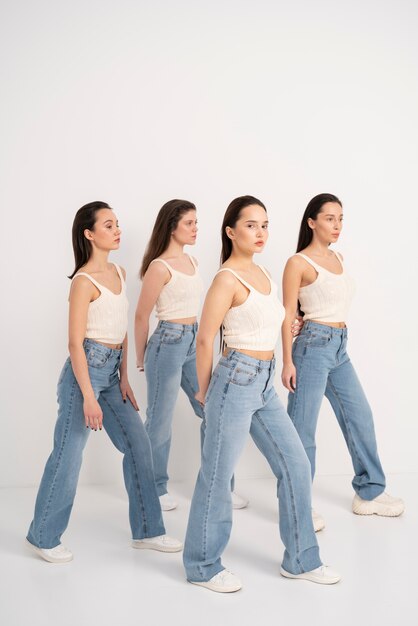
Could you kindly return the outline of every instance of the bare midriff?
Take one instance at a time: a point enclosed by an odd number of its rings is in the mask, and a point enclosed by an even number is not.
[[[194,317],[186,318],[175,319],[165,320],[168,321],[170,323],[174,323],[188,325],[194,324],[197,320],[197,318],[195,315]]]
[[[111,344],[98,341],[94,339],[95,340],[91,340],[94,341],[99,344],[111,349],[122,349],[122,344]]]
[[[240,353],[244,354],[256,359],[268,361],[273,359],[274,355],[274,350],[268,351],[258,351],[241,349],[229,348],[225,348],[223,353],[223,357],[233,350]]]
[[[342,328],[346,327],[346,326],[345,322],[329,322],[312,319],[313,320],[308,320],[306,321],[311,321],[315,323],[333,327],[336,328]]]

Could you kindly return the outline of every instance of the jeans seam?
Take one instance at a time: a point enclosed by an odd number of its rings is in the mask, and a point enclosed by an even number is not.
[[[349,422],[347,418],[343,403],[337,391],[329,376],[328,378],[328,383],[338,402],[344,421],[347,430],[347,434],[351,445],[355,455],[359,463],[361,463],[361,459],[360,459],[350,427]]]
[[[290,500],[294,524],[294,535],[296,551],[295,559],[301,570],[300,574],[305,572],[304,568],[299,558],[300,547],[298,525],[298,519],[297,519],[295,503],[294,492],[290,474],[288,468],[286,461],[265,423],[262,419],[258,411],[255,411],[254,416],[259,422],[271,442],[283,464],[287,478],[290,494]]]
[[[74,379],[71,390],[70,401],[68,404],[68,409],[67,416],[65,420],[65,427],[57,461],[56,464],[49,495],[46,504],[44,513],[39,526],[39,539],[40,547],[42,547],[42,535],[54,495],[58,472],[61,465],[62,457],[64,448],[67,441],[71,418],[71,415],[75,392],[77,384],[76,380]]]
[[[145,538],[147,535],[147,520],[144,506],[143,501],[143,497],[140,483],[139,478],[138,470],[135,462],[135,458],[132,452],[132,446],[130,442],[126,431],[118,415],[113,408],[106,398],[102,397],[102,401],[107,405],[114,416],[116,422],[119,426],[125,440],[125,446],[124,455],[128,450],[132,462],[133,468],[133,474],[135,479],[135,483],[138,492],[140,505],[140,509],[142,514],[142,519],[144,534]]]
[[[221,406],[220,405],[217,435],[217,441],[216,456],[211,478],[204,515],[202,539],[202,552],[203,560],[206,560],[207,550],[207,525],[211,501],[211,497],[215,478],[219,462],[220,444],[222,437],[223,426],[222,419],[225,403],[230,380],[229,379],[224,387]],[[199,575],[204,578],[204,572],[202,566],[198,565]]]

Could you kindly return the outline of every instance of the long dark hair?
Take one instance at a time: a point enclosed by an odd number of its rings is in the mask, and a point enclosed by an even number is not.
[[[335,195],[327,193],[322,193],[311,199],[306,208],[302,218],[299,234],[296,252],[299,252],[305,248],[311,243],[313,236],[313,232],[308,223],[309,218],[315,220],[320,212],[324,204],[330,202],[338,203],[342,208],[342,203]]]
[[[169,244],[171,235],[176,228],[182,216],[190,210],[196,210],[196,206],[192,203],[185,200],[173,199],[164,204],[161,208],[157,216],[150,239],[143,258],[139,275],[142,280],[151,262],[162,254],[167,248]]]
[[[91,256],[92,252],[92,243],[85,237],[84,233],[85,229],[94,230],[94,226],[96,221],[96,212],[102,209],[112,209],[107,203],[99,201],[95,201],[82,206],[77,212],[73,221],[72,234],[72,240],[75,262],[75,269],[69,277],[71,280],[79,269],[87,263]]]
[[[226,227],[234,228],[238,220],[243,209],[244,209],[248,206],[257,205],[261,207],[267,212],[266,208],[262,202],[253,196],[245,195],[234,199],[229,205],[225,213],[222,225],[221,232],[222,245],[220,261],[222,265],[230,256],[232,252],[232,242],[226,233]]]

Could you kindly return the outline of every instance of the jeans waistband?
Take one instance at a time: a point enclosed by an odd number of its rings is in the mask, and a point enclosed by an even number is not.
[[[232,349],[227,355],[221,357],[220,361],[228,363],[233,362],[239,362],[243,364],[247,364],[257,368],[260,370],[263,369],[269,369],[275,366],[276,360],[274,356],[271,360],[263,360],[252,357],[236,350]]]
[[[164,320],[159,320],[156,330],[165,328],[172,329],[176,329],[181,330],[185,332],[190,331],[197,331],[198,323],[196,322],[192,324],[186,324],[176,323]]]
[[[104,356],[118,356],[122,353],[122,349],[114,349],[106,346],[89,338],[84,338],[83,345],[85,349],[94,347],[95,352]]]
[[[337,328],[329,325],[321,324],[309,320],[304,323],[301,333],[302,334],[314,331],[321,334],[328,336],[347,336],[347,327],[341,328]]]

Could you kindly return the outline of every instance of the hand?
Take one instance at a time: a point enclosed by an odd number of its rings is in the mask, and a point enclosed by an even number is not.
[[[139,407],[137,403],[132,389],[127,379],[125,378],[121,378],[120,381],[120,388],[122,396],[123,402],[127,403],[126,402],[127,397],[128,398],[132,404],[135,409],[135,410],[139,411]]]
[[[205,395],[199,391],[195,394],[195,398],[199,403],[203,408],[205,405]]]
[[[299,335],[302,329],[304,324],[303,317],[301,316],[297,316],[294,320],[291,325],[291,330],[293,337],[295,337]]]
[[[283,366],[281,378],[282,378],[282,382],[285,387],[289,392],[293,393],[296,388],[296,369],[293,363]]]
[[[91,429],[97,431],[97,429],[102,430],[103,414],[100,406],[96,398],[92,397],[93,398],[84,399],[83,405],[83,409],[85,420],[86,427]]]

